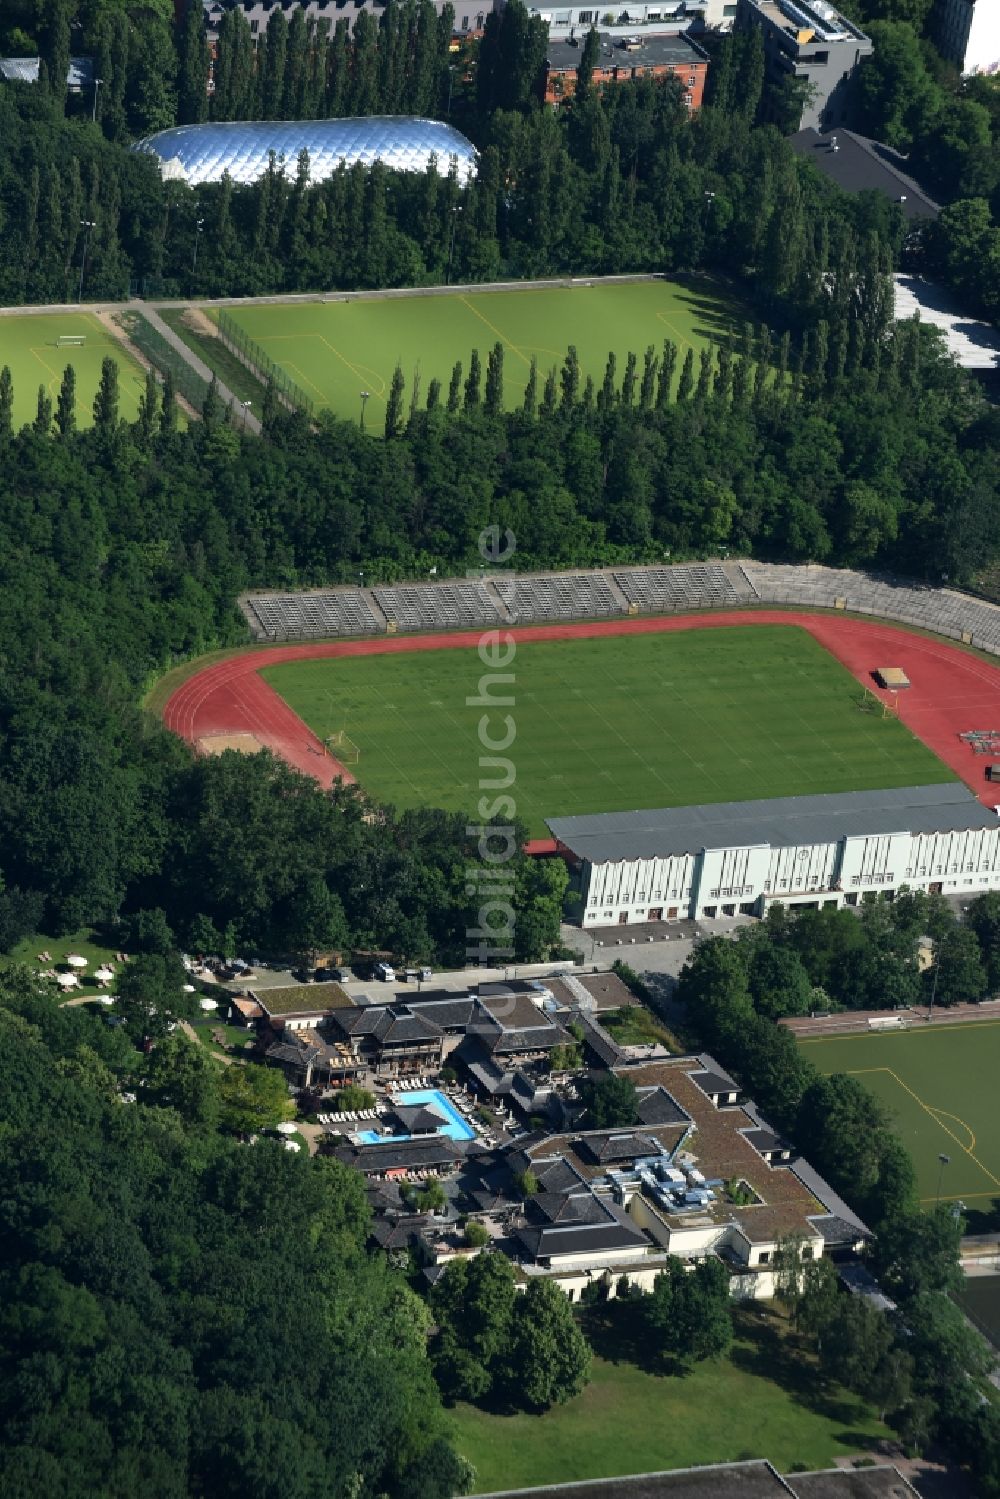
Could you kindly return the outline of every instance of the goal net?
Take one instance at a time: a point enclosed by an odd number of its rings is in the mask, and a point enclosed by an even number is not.
[[[57,347],[82,346],[86,345],[86,335],[61,335],[57,337],[56,344]]]
[[[345,765],[356,765],[360,758],[360,748],[349,736],[344,729],[330,735],[325,742],[328,749],[333,756]]]
[[[883,718],[891,716],[899,716],[898,694],[894,693],[889,697],[880,697],[868,689],[862,689],[861,693],[855,695],[854,702],[857,709],[862,713],[879,715]]]

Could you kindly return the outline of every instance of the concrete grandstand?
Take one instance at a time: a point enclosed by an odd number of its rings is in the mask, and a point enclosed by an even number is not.
[[[397,584],[361,588],[349,585],[300,593],[254,593],[243,596],[241,607],[253,637],[261,642],[333,639],[377,634],[459,629],[463,627],[664,614],[776,604],[836,610],[905,623],[1000,656],[1000,606],[948,588],[828,566],[724,561],[556,574],[504,575],[471,580]]]

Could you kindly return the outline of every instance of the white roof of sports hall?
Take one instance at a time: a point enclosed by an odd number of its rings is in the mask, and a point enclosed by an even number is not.
[[[962,783],[943,784],[597,814],[545,819],[553,837],[573,854],[592,863],[630,861],[701,852],[711,848],[811,845],[834,842],[845,836],[963,830],[998,826],[998,814],[980,803]]]
[[[348,167],[360,163],[369,166],[378,161],[391,170],[423,173],[434,163],[439,174],[446,175],[454,159],[460,183],[468,181],[476,174],[477,153],[471,142],[449,123],[410,116],[372,116],[323,120],[207,122],[164,129],[141,140],[131,149],[157,157],[162,177],[192,185],[221,181],[227,174],[236,185],[254,183],[267,172],[272,155],[294,177],[300,152],[308,153],[310,182],[322,182],[334,174],[342,164]]]

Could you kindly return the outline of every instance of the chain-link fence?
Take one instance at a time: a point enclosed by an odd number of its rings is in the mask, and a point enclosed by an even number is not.
[[[305,393],[256,341],[249,336],[223,308],[218,311],[219,335],[225,345],[265,384],[270,383],[276,392],[288,405],[298,408],[311,417],[315,415],[315,404]]]
[[[122,315],[122,324],[130,340],[149,361],[162,378],[169,370],[176,394],[185,400],[200,415],[208,390],[208,384],[191,366],[163,337],[159,330],[140,314]]]

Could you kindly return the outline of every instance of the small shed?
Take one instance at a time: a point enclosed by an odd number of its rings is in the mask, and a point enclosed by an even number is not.
[[[896,691],[909,688],[911,684],[902,668],[895,666],[884,666],[875,670],[874,675],[875,680],[879,687],[892,691]]]

